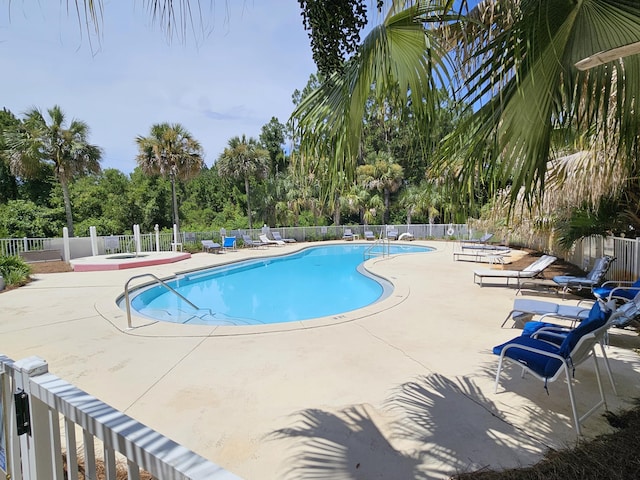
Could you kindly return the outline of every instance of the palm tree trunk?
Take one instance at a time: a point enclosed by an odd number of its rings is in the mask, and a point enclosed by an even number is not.
[[[334,208],[333,221],[334,225],[340,225],[341,218],[340,215],[340,201],[339,203],[340,196],[338,192],[336,192],[334,198]]]
[[[73,221],[72,214],[71,204],[70,199],[67,182],[61,177],[59,177],[63,195],[63,201],[65,209],[66,218],[68,231],[70,237],[74,237]]]
[[[245,189],[247,200],[248,222],[250,231],[252,228],[251,210],[250,201],[250,191],[249,178],[245,176]]]
[[[177,199],[176,193],[175,182],[175,174],[172,173],[170,176],[171,181],[172,195],[173,224],[177,225],[177,230],[180,231],[179,218]]]
[[[389,219],[390,203],[390,190],[386,188],[384,190],[384,204],[385,210],[384,208],[383,223],[387,224]]]

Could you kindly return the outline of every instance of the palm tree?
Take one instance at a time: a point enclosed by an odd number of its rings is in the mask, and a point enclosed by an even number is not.
[[[88,143],[89,127],[84,121],[72,120],[67,129],[65,116],[60,107],[56,105],[47,111],[50,122],[49,124],[38,109],[28,111],[22,125],[5,133],[5,139],[11,172],[18,177],[35,178],[41,173],[43,164],[51,166],[56,180],[61,184],[68,231],[70,236],[74,236],[72,208],[68,188],[69,184],[76,176],[99,172],[102,152],[98,146]]]
[[[407,209],[407,225],[411,224],[413,216],[418,215],[427,215],[430,224],[432,224],[439,213],[437,206],[439,200],[435,185],[431,183],[423,182],[419,185],[412,185],[405,189],[402,194],[400,200],[400,204]]]
[[[390,196],[401,187],[404,176],[403,169],[400,165],[396,163],[391,155],[383,152],[372,154],[367,158],[367,163],[357,167],[357,173],[358,181],[369,190],[376,190],[383,193],[384,207],[383,222],[388,224],[390,205]]]
[[[314,155],[325,154],[330,160],[330,167],[327,172],[330,177],[331,189],[340,182],[339,172],[346,173],[349,180],[353,180],[362,142],[363,120],[368,102],[372,101],[392,107],[400,114],[410,110],[418,125],[427,130],[431,125],[438,100],[438,82],[443,80],[438,76],[446,76],[445,53],[440,47],[440,38],[428,26],[459,17],[447,15],[454,1],[420,1],[410,2],[395,0],[392,4],[383,22],[369,33],[356,54],[345,65],[342,74],[336,73],[325,80],[320,87],[305,97],[292,114],[297,137],[301,139],[301,154]]]
[[[460,178],[470,188],[477,168],[496,168],[496,173],[511,184],[511,200],[514,204],[523,193],[528,202],[541,193],[545,186],[546,172],[557,155],[555,138],[562,138],[566,147],[571,139],[590,139],[588,150],[593,159],[605,171],[612,167],[603,165],[597,158],[598,151],[611,147],[617,154],[605,159],[605,163],[621,163],[631,168],[638,161],[635,153],[640,146],[640,115],[636,106],[640,93],[640,55],[633,55],[582,71],[575,67],[576,63],[595,53],[636,42],[640,35],[640,3],[623,0],[542,0],[534,2],[515,0],[484,0],[468,14],[477,21],[449,33],[460,60],[460,85],[469,104],[477,106],[474,115],[459,125],[459,130],[450,137],[442,165],[461,157],[465,163]],[[467,132],[469,141],[458,141],[458,132]]]
[[[247,139],[244,133],[241,138],[236,136],[232,138],[228,142],[228,146],[223,152],[216,163],[220,176],[244,180],[245,190],[247,201],[247,208],[249,229],[252,228],[251,208],[250,199],[250,182],[251,178],[265,178],[269,171],[269,153],[266,149],[262,148],[255,138],[251,138]]]
[[[178,230],[180,229],[178,207],[175,184],[176,179],[183,180],[191,178],[201,171],[204,164],[202,147],[181,124],[160,123],[152,126],[148,137],[137,136],[136,141],[140,153],[136,157],[137,163],[145,173],[170,177],[172,192],[172,219]]]

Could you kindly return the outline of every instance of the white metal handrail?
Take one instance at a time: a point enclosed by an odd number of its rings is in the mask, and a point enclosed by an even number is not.
[[[125,304],[127,316],[127,324],[129,329],[134,328],[132,327],[131,314],[130,302],[129,289],[129,285],[132,280],[141,278],[149,276],[155,279],[157,283],[161,285],[176,295],[185,302],[196,310],[200,310],[199,308],[185,297],[178,292],[161,279],[153,274],[149,273],[145,273],[143,274],[137,275],[130,278],[125,284],[124,290],[125,292]]]
[[[390,241],[386,238],[378,238],[372,245],[367,248],[363,254],[364,260],[369,259],[373,257],[379,256],[374,250],[377,246],[381,247],[381,256],[386,257],[390,255]]]

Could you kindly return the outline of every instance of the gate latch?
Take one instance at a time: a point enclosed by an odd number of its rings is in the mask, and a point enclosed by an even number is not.
[[[21,389],[19,389],[14,395],[14,399],[16,412],[17,428],[17,432],[18,436],[25,434],[31,435],[30,414],[29,399],[28,394]]]

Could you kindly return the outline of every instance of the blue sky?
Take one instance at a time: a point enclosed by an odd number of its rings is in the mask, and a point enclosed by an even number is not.
[[[293,109],[291,96],[295,89],[303,89],[310,75],[316,71],[312,58],[307,34],[303,29],[297,0],[215,0],[210,10],[209,2],[203,2],[206,32],[169,42],[159,26],[153,25],[142,1],[105,1],[101,37],[89,36],[84,26],[79,25],[75,10],[67,12],[65,1],[48,0],[37,2],[20,1],[2,2],[0,9],[0,57],[3,69],[0,78],[0,108],[5,107],[19,117],[31,107],[44,110],[59,104],[68,117],[85,121],[91,129],[90,141],[104,149],[102,168],[116,168],[128,174],[136,167],[136,135],[148,135],[151,125],[160,122],[181,123],[204,146],[206,165],[211,165],[223,150],[230,137],[243,134],[258,137],[261,127],[274,116],[284,124]]]

